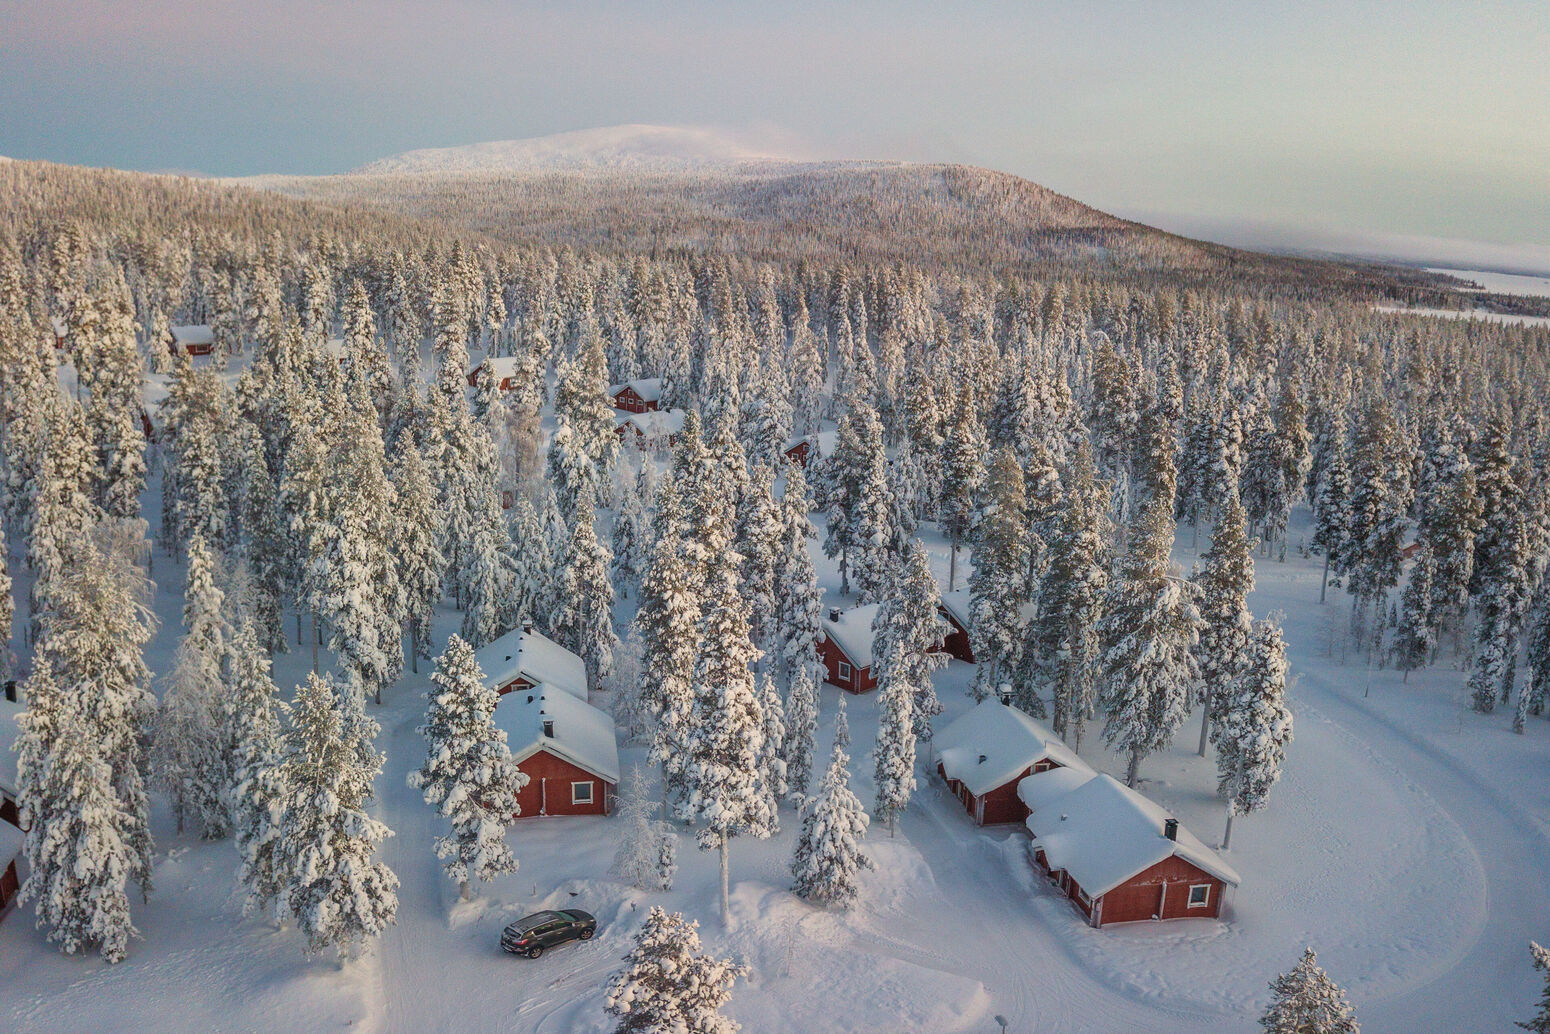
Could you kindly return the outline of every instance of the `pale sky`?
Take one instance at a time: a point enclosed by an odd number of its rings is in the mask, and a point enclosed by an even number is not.
[[[1236,241],[1377,250],[1441,259],[1550,267],[1550,5],[1530,2],[1319,2],[857,3],[699,2],[538,3],[519,0],[274,0],[268,3],[172,0],[13,0],[0,6],[0,154],[83,164],[228,175],[337,172],[400,151],[628,123],[717,126],[809,156],[964,161],[1017,173],[1099,207],[1182,230]]]

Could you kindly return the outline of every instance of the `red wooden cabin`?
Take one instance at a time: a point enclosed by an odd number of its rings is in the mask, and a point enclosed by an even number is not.
[[[615,728],[610,716],[570,693],[543,684],[503,695],[495,710],[494,723],[506,732],[509,750],[518,767],[529,779],[519,794],[519,819],[549,815],[608,815],[619,776]]]
[[[1091,777],[1093,771],[1048,728],[1019,709],[992,698],[980,703],[935,735],[932,745],[938,756],[937,771],[977,825],[1023,822],[1029,811],[1017,795],[1020,781],[1029,775],[1064,767]]]
[[[877,688],[873,671],[873,640],[872,623],[879,608],[876,603],[843,611],[838,608],[831,609],[821,625],[817,648],[825,670],[825,682],[852,693],[865,693]]]
[[[644,413],[659,410],[662,385],[661,377],[635,380],[611,386],[609,390],[615,408],[631,413]]]

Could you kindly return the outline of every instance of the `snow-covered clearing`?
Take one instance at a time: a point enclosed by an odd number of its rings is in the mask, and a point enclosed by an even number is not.
[[[1374,308],[1380,312],[1395,314],[1450,319],[1477,320],[1511,325],[1544,326],[1550,325],[1550,317],[1525,315],[1506,314],[1478,308],[1459,310],[1389,305],[1378,305]]]
[[[1349,614],[1343,593],[1319,606],[1319,563],[1293,555],[1285,565],[1260,557],[1254,612],[1283,611],[1293,667],[1296,739],[1267,813],[1239,820],[1229,861],[1243,876],[1227,920],[1091,928],[1032,871],[1019,828],[977,829],[935,777],[925,777],[894,838],[875,826],[867,844],[879,870],[864,876],[861,903],[849,914],[815,910],[786,891],[797,818],[784,808],[777,838],[732,844],[734,930],[724,932],[717,917],[716,856],[698,851],[686,830],[673,892],[640,893],[608,878],[619,823],[595,818],[525,820],[509,834],[522,871],[462,903],[430,850],[439,825],[404,778],[423,756],[419,722],[427,667],[390,690],[379,713],[387,765],[378,785],[380,814],[397,833],[383,853],[401,880],[399,922],[361,959],[343,966],[303,955],[301,935],[239,918],[231,844],[176,836],[166,812],[157,812],[156,895],[134,914],[142,936],[121,966],[59,955],[20,911],[0,922],[0,1030],[305,1030],[591,1032],[610,1028],[601,1008],[602,990],[652,903],[701,919],[707,949],[737,955],[754,967],[727,1010],[750,1031],[995,1031],[998,1013],[1017,1031],[1244,1031],[1264,1006],[1266,982],[1312,944],[1371,1032],[1506,1029],[1536,993],[1525,942],[1547,936],[1550,819],[1550,724],[1534,721],[1527,736],[1513,736],[1506,717],[1460,713],[1461,674],[1444,663],[1401,684],[1399,672],[1368,670],[1359,653],[1328,645]],[[1213,760],[1195,757],[1193,722],[1169,751],[1144,761],[1142,787],[1210,845],[1222,836]],[[529,961],[502,954],[496,940],[505,921],[538,908],[570,904],[598,915],[599,936]],[[163,628],[149,661],[164,672],[177,636],[183,571],[158,553],[155,574]],[[849,698],[854,789],[870,807],[876,697]],[[956,662],[937,676],[945,723],[967,708],[971,666]],[[276,681],[289,688],[308,670],[310,648],[277,659]],[[1098,769],[1122,774],[1123,759],[1104,750],[1090,726],[1084,757]],[[838,691],[824,687],[820,756],[831,738]],[[938,577],[947,577],[947,548],[934,533],[927,540]],[[830,601],[837,601],[837,572],[818,557]],[[1186,529],[1175,557],[1187,568],[1195,558]],[[625,772],[644,757],[638,745],[621,750]],[[1289,540],[1307,537],[1306,514],[1296,514]],[[444,608],[437,629],[445,638],[459,618]]]

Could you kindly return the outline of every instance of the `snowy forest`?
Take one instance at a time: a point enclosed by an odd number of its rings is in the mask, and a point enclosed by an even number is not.
[[[1550,328],[1379,313],[1371,292],[1438,291],[1404,273],[1233,276],[1230,261],[1173,277],[1046,252],[1035,269],[984,256],[880,260],[828,231],[781,252],[781,231],[760,242],[757,261],[723,247],[638,248],[630,236],[590,246],[479,231],[428,206],[421,215],[161,178],[11,162],[0,170],[0,453],[6,557],[0,599],[19,714],[13,750],[25,876],[2,937],[116,965],[155,964],[164,911],[203,880],[202,939],[263,938],[277,985],[298,965],[345,975],[404,945],[407,914],[431,911],[441,937],[574,876],[577,908],[608,883],[618,932],[572,988],[582,1005],[551,1029],[728,1031],[779,1028],[775,1005],[734,1012],[798,966],[811,913],[899,966],[924,965],[921,948],[863,923],[885,892],[906,901],[930,863],[905,853],[942,819],[934,734],[978,701],[1004,700],[1130,787],[1167,796],[1197,764],[1205,799],[1191,824],[1244,870],[1243,915],[1213,929],[1252,926],[1252,868],[1235,849],[1282,822],[1305,723],[1333,720],[1298,708],[1299,657],[1317,658],[1341,681],[1433,693],[1448,720],[1539,768],[1493,771],[1496,783],[1544,783],[1550,654]],[[524,824],[515,800],[524,786],[475,651],[529,625],[584,660],[590,699],[613,717],[628,771],[612,818]],[[1321,969],[1318,918],[1253,963],[1211,1029],[1354,1032],[1363,1004]],[[825,615],[874,603],[871,695],[824,688]],[[685,415],[672,439],[621,439],[610,386],[660,378],[660,408]],[[959,1014],[875,1015],[876,1029],[991,1029],[985,1001],[948,974]],[[1522,939],[1494,946],[1514,969],[1505,1015],[1524,1020],[1545,954]],[[974,666],[947,662],[943,598],[966,592]],[[1543,833],[1544,814],[1502,788],[1504,822]],[[1256,610],[1254,590],[1300,565],[1313,577]],[[209,355],[191,355],[172,328],[209,326]],[[756,902],[750,866],[780,883]]]

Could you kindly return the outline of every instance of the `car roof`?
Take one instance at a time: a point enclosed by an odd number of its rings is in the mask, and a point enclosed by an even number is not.
[[[550,910],[531,914],[518,920],[512,925],[524,929],[530,929],[555,920],[569,918],[560,912]]]

